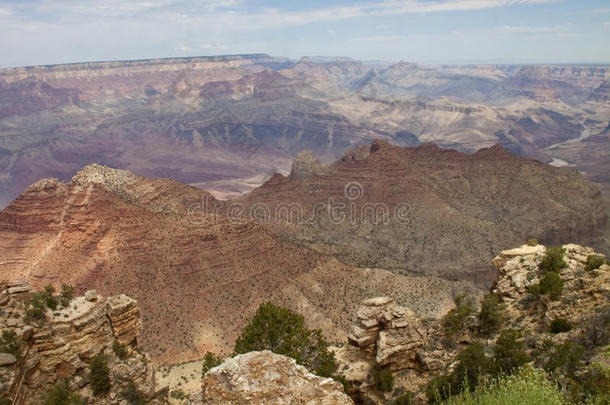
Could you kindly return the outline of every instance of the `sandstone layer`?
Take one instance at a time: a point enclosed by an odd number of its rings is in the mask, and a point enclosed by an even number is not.
[[[3,397],[15,404],[40,404],[45,393],[52,385],[67,379],[69,388],[83,397],[88,403],[105,404],[122,404],[125,400],[122,395],[127,384],[133,382],[143,395],[146,403],[157,404],[167,403],[167,389],[158,385],[148,354],[141,352],[137,339],[141,327],[140,314],[136,301],[124,295],[105,297],[93,291],[88,292],[86,297],[75,297],[65,307],[61,305],[55,310],[45,309],[44,319],[39,321],[29,321],[26,313],[27,301],[33,293],[26,281],[10,282],[2,288],[1,294],[7,297],[0,304],[0,328],[4,332],[15,332],[20,348],[15,356],[0,353],[0,360],[12,356],[12,361],[0,361],[0,386]],[[88,376],[90,359],[101,353],[107,357],[111,387],[107,394],[93,395]],[[124,345],[125,355],[119,358],[113,349],[115,344]],[[19,292],[15,288],[15,283],[23,288]]]

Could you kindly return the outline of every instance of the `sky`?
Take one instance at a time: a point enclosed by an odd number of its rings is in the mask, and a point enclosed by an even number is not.
[[[296,59],[303,56],[345,56],[363,60],[404,61],[428,64],[445,63],[610,63],[610,0],[365,0],[361,1],[333,0],[64,0],[0,0],[0,67],[111,60],[254,53],[264,53]]]

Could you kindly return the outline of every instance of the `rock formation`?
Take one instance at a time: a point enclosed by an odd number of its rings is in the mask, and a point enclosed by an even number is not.
[[[0,214],[0,279],[29,279],[37,290],[50,283],[58,287],[63,283],[74,285],[79,293],[94,289],[104,295],[125,293],[137,300],[142,313],[142,330],[139,341],[155,362],[169,363],[199,359],[207,351],[231,351],[236,336],[261,302],[271,300],[305,314],[311,325],[322,328],[330,340],[343,339],[348,323],[343,310],[371,295],[384,295],[399,291],[397,299],[411,306],[418,315],[435,316],[451,304],[452,290],[471,290],[467,282],[450,282],[432,277],[394,275],[384,270],[352,268],[274,235],[261,225],[229,216],[224,212],[232,203],[218,201],[208,193],[170,180],[152,180],[100,165],[89,165],[67,183],[54,179],[44,179],[32,185]],[[438,301],[424,300],[428,286],[438,291]]]
[[[18,280],[20,290],[16,289],[15,283],[10,283],[3,288],[1,294],[9,297],[0,303],[0,328],[4,334],[14,332],[19,349],[14,354],[0,353],[0,384],[2,395],[17,404],[39,404],[46,391],[54,384],[67,379],[69,388],[83,397],[88,403],[105,404],[121,404],[125,402],[122,393],[128,383],[133,382],[148,403],[158,404],[167,403],[167,389],[158,385],[148,354],[140,351],[137,340],[141,325],[140,314],[136,301],[125,295],[104,297],[91,290],[83,297],[75,297],[66,306],[60,305],[55,311],[45,307],[44,320],[28,320],[27,303],[32,294],[27,283]],[[88,378],[88,362],[101,352],[107,357],[111,388],[107,394],[94,396]],[[125,352],[119,356],[116,351],[117,344]]]
[[[528,290],[543,278],[539,266],[548,249],[543,245],[525,246],[503,251],[493,259],[498,274],[491,291],[501,299],[503,307],[501,316],[506,320],[502,328],[526,331],[525,350],[532,357],[550,343],[577,342],[590,348],[590,362],[609,363],[604,347],[610,342],[610,267],[605,261],[604,255],[597,253],[591,248],[573,244],[563,245],[565,266],[559,274],[563,282],[563,291],[556,301],[544,295],[535,296]],[[377,392],[371,378],[374,368],[389,368],[394,372],[395,386],[411,391],[421,400],[425,400],[423,389],[433,376],[449,372],[454,366],[458,352],[475,339],[482,339],[492,349],[500,331],[484,338],[479,332],[477,319],[466,319],[462,330],[455,336],[447,336],[443,323],[437,320],[420,319],[407,308],[397,305],[391,297],[378,297],[363,301],[356,312],[348,340],[351,345],[334,348],[341,375],[352,384],[351,395],[364,403],[385,404],[396,394]],[[570,325],[570,329],[561,333],[551,333],[550,326],[552,320],[562,318]],[[592,255],[600,258],[597,268],[586,267]]]
[[[216,405],[279,404],[299,404],[342,405],[354,404],[352,400],[343,392],[343,386],[332,379],[319,377],[310,373],[302,366],[296,364],[295,360],[267,351],[261,351],[239,355],[208,371],[204,377],[202,389],[203,404]]]
[[[345,153],[342,158],[325,167],[323,174],[303,169],[305,157],[298,158],[292,175],[285,177],[278,175],[239,201],[245,205],[244,213],[264,223],[287,206],[298,207],[300,216],[283,217],[274,222],[274,231],[283,237],[296,240],[324,254],[336,256],[346,264],[413,271],[454,279],[477,280],[486,289],[495,277],[490,263],[494,253],[534,236],[548,244],[580,240],[604,252],[610,248],[609,202],[603,198],[599,188],[571,169],[553,167],[533,160],[517,157],[499,145],[468,154],[427,144],[416,147],[400,147],[376,139],[369,148],[359,147]],[[251,207],[265,207],[269,215],[257,217],[258,212]],[[308,157],[309,167],[315,166]]]

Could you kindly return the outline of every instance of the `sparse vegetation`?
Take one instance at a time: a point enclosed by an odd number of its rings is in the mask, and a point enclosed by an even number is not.
[[[467,390],[460,395],[455,396],[448,399],[445,404],[452,405],[568,405],[557,385],[552,381],[548,379],[546,374],[541,370],[535,369],[531,367],[525,367],[514,375],[502,377],[495,380],[490,384],[481,384],[474,390]]]
[[[526,353],[524,343],[520,340],[521,334],[517,331],[512,329],[508,329],[501,334],[496,341],[493,360],[494,364],[494,375],[510,375],[523,365],[530,361],[529,357]]]
[[[533,247],[538,245],[539,244],[537,239],[533,238],[527,241],[527,245]]]
[[[110,387],[109,369],[107,363],[107,357],[102,353],[100,353],[94,357],[89,364],[90,373],[89,374],[89,380],[92,390],[95,395],[103,394],[109,391]]]
[[[114,353],[119,359],[123,360],[127,357],[128,353],[127,346],[123,344],[122,344],[115,340],[113,343],[112,348]]]
[[[303,316],[292,312],[288,309],[267,302],[260,305],[255,315],[246,326],[236,341],[234,350],[235,354],[246,353],[252,351],[269,350],[275,353],[291,357],[317,375],[325,377],[330,377],[336,372],[337,366],[333,353],[327,350],[327,343],[323,338],[321,330],[317,329],[312,330],[305,328]]]
[[[567,319],[561,318],[556,318],[551,322],[550,327],[550,331],[552,334],[556,334],[571,331],[571,326]]]
[[[465,390],[474,390],[478,384],[480,377],[488,373],[492,368],[493,364],[485,355],[484,347],[481,343],[475,342],[470,345],[459,353],[457,359],[458,363],[452,373],[437,377],[429,383],[426,390],[426,394],[430,401],[434,403],[442,402],[444,400]]]
[[[585,266],[585,270],[590,271],[596,269],[597,269],[601,266],[606,263],[606,261],[604,257],[605,256],[592,254],[593,255],[588,255],[587,260]]]
[[[479,331],[485,336],[489,336],[499,331],[504,321],[504,317],[502,311],[504,309],[504,305],[500,301],[499,297],[494,294],[487,294],[483,299],[478,317],[479,321]]]
[[[21,352],[22,344],[18,341],[17,335],[15,331],[6,329],[2,331],[2,335],[0,339],[0,352],[5,353],[9,353],[13,355],[18,359],[21,359]]]
[[[174,389],[176,390],[172,390],[169,395],[171,398],[176,399],[182,401],[189,399],[189,397],[183,390],[179,389]]]
[[[134,405],[142,405],[146,404],[145,396],[143,392],[137,388],[136,384],[130,381],[126,386],[121,393],[121,395],[129,404]]]
[[[411,405],[413,402],[414,398],[414,394],[411,392],[407,391],[399,396],[389,403],[389,405]]]
[[[567,340],[565,343],[551,346],[548,360],[544,362],[543,366],[546,371],[552,374],[574,377],[576,372],[580,367],[585,351],[583,346]]]
[[[567,266],[566,262],[562,259],[565,253],[565,249],[559,246],[554,247],[549,247],[538,268],[544,273],[551,272],[558,273]]]
[[[44,400],[44,405],[84,405],[85,403],[84,399],[77,394],[73,392],[69,389],[68,384],[66,380],[62,380],[51,387],[43,396]]]
[[[211,352],[207,352],[204,357],[204,359],[202,369],[202,377],[211,369],[221,364],[223,359],[219,356],[218,356]]]
[[[54,287],[50,285],[46,285],[43,292],[40,294],[42,294],[42,298],[45,304],[48,308],[52,310],[56,310],[58,305],[58,301],[56,297],[53,295],[55,291]]]
[[[455,307],[446,314],[443,319],[443,325],[445,328],[447,336],[452,336],[464,328],[466,318],[475,313],[475,308],[471,300],[467,299],[463,293],[454,298]]]
[[[392,391],[394,382],[394,377],[392,372],[390,368],[383,368],[378,366],[374,368],[372,373],[374,382],[376,389],[382,392],[388,392]]]
[[[61,289],[60,302],[63,307],[68,307],[70,303],[73,299],[75,290],[74,287],[63,283]]]
[[[565,284],[557,272],[550,271],[545,274],[544,278],[540,281],[539,288],[540,293],[548,295],[551,300],[557,300],[560,298],[563,291],[563,284]]]

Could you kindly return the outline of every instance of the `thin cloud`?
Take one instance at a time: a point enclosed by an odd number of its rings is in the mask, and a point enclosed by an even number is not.
[[[176,51],[183,52],[187,52],[192,50],[192,48],[191,47],[184,44],[179,44],[174,48]]]

